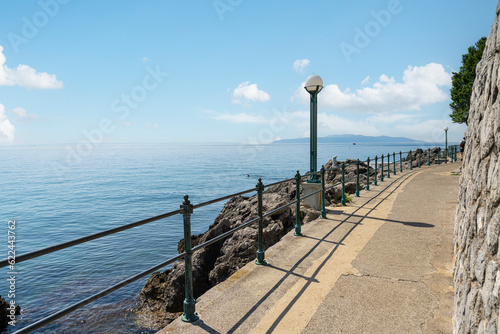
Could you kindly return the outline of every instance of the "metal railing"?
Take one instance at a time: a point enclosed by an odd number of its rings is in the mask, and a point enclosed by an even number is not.
[[[239,230],[256,223],[258,224],[257,242],[258,246],[255,263],[259,265],[267,265],[263,243],[263,219],[292,205],[296,206],[294,236],[301,236],[300,204],[304,199],[319,194],[321,199],[321,218],[326,218],[326,191],[337,186],[341,185],[341,203],[344,207],[347,201],[345,187],[347,182],[356,179],[356,189],[355,194],[358,198],[361,185],[359,169],[360,164],[365,162],[358,159],[346,165],[344,161],[338,166],[327,169],[323,166],[320,171],[301,175],[298,170],[295,177],[266,185],[265,186],[260,178],[255,188],[235,193],[194,205],[189,200],[189,196],[185,195],[180,209],[110,229],[87,236],[17,256],[15,262],[16,264],[70,247],[81,244],[149,223],[179,214],[183,214],[184,236],[184,252],[170,258],[165,261],[128,278],[114,285],[29,325],[15,332],[14,334],[29,333],[50,323],[84,306],[181,259],[185,260],[185,298],[183,308],[182,320],[188,322],[194,321],[199,318],[195,311],[195,301],[193,296],[192,267],[192,259],[193,253],[230,236]],[[257,197],[258,212],[257,217],[243,223],[235,228],[194,247],[191,246],[191,227],[190,218],[195,209],[246,194],[256,191]],[[377,185],[379,179],[382,183],[386,172],[386,178],[390,178],[392,157],[392,174],[396,175],[396,167],[399,162],[399,171],[403,172],[405,161],[402,154],[408,154],[409,160],[409,169],[413,170],[413,151],[405,152],[399,151],[399,160],[395,161],[398,153],[383,155],[379,158],[382,164],[378,165],[378,155],[374,159],[366,158],[366,191],[370,191],[370,177],[373,176],[373,185]],[[263,214],[263,195],[265,188],[293,181],[295,182],[296,192],[296,198],[288,203]],[[320,184],[320,189],[300,197],[300,185],[303,178],[320,174],[321,180],[314,179]],[[441,164],[441,157],[446,164],[450,158],[453,163],[457,160],[458,146],[449,146],[443,155],[438,147],[437,164]],[[339,182],[326,186],[326,171],[340,170],[342,178]],[[356,165],[356,171],[355,176],[345,179],[345,168],[352,165]],[[10,266],[12,260],[5,259],[0,262],[0,267]],[[421,168],[421,158],[422,150],[419,150],[417,167]],[[430,159],[431,149],[428,149],[428,158],[427,165],[430,166]],[[384,159],[385,159],[388,167],[384,171]],[[374,168],[370,166],[370,161],[374,161]]]

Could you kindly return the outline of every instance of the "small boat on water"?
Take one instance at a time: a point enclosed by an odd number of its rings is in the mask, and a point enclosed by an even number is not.
[[[356,145],[356,143],[353,143],[353,145]]]

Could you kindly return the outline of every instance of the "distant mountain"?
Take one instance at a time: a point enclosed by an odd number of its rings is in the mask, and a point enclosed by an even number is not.
[[[317,143],[341,143],[339,144],[348,143],[423,143],[420,141],[404,137],[375,136],[369,136],[346,134],[342,135],[332,135],[324,137],[318,137]],[[284,139],[275,141],[274,140],[273,144],[298,143],[309,143],[309,137],[304,138]]]

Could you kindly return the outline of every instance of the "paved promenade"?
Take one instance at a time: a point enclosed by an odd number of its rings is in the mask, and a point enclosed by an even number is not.
[[[375,186],[371,185],[370,191],[364,191],[346,207],[328,207],[327,219],[320,219],[302,226],[303,237],[295,237],[290,232],[277,244],[266,251],[267,266],[258,266],[250,262],[226,281],[213,288],[198,299],[196,306],[200,319],[190,324],[177,319],[159,333],[404,333],[452,333],[451,319],[453,303],[452,263],[453,215],[456,203],[459,177],[450,173],[459,167],[458,163],[419,168],[394,175]]]

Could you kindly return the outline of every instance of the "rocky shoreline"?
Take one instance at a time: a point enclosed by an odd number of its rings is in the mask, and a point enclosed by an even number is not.
[[[9,303],[1,296],[0,297],[0,332],[3,332],[9,325],[9,323],[15,323],[17,320],[17,316],[21,315],[21,309],[19,305],[15,305],[15,307],[13,304]]]
[[[193,254],[193,293],[195,299],[214,286],[223,281],[249,262],[255,260],[257,248],[257,224],[253,224]],[[185,297],[184,282],[184,261],[177,261],[170,269],[152,274],[140,293],[141,304],[139,313],[142,319],[148,319],[146,326],[159,328],[165,326],[181,314]],[[257,217],[257,194],[249,197],[243,196],[232,197],[226,204],[206,233],[192,237],[192,247],[203,243],[244,223]],[[290,205],[265,218],[263,222],[263,234],[264,250],[278,242],[283,236],[294,228],[296,220],[295,214],[296,210],[295,205]],[[263,192],[263,212],[270,212],[295,200],[296,196],[295,181],[290,181],[270,187]],[[354,194],[356,190],[356,160],[346,160],[345,179],[352,179],[345,183],[345,194]],[[327,206],[340,205],[342,192],[340,184],[325,191],[325,202]],[[320,217],[320,212],[304,205],[301,200],[300,213],[300,220],[303,225]],[[359,170],[360,190],[365,188],[367,168],[370,176],[370,183],[373,183],[374,168],[366,166],[366,162],[360,162]],[[341,168],[325,172],[326,187],[341,182]],[[421,165],[427,164],[427,151],[413,151],[413,167],[418,167],[418,154],[421,153]],[[431,163],[437,161],[438,148],[433,148],[431,152]],[[409,169],[410,155],[403,159],[404,168]],[[325,164],[325,170],[334,167],[332,159]],[[183,252],[183,239],[178,243],[178,253]],[[336,162],[339,167],[341,162]]]

